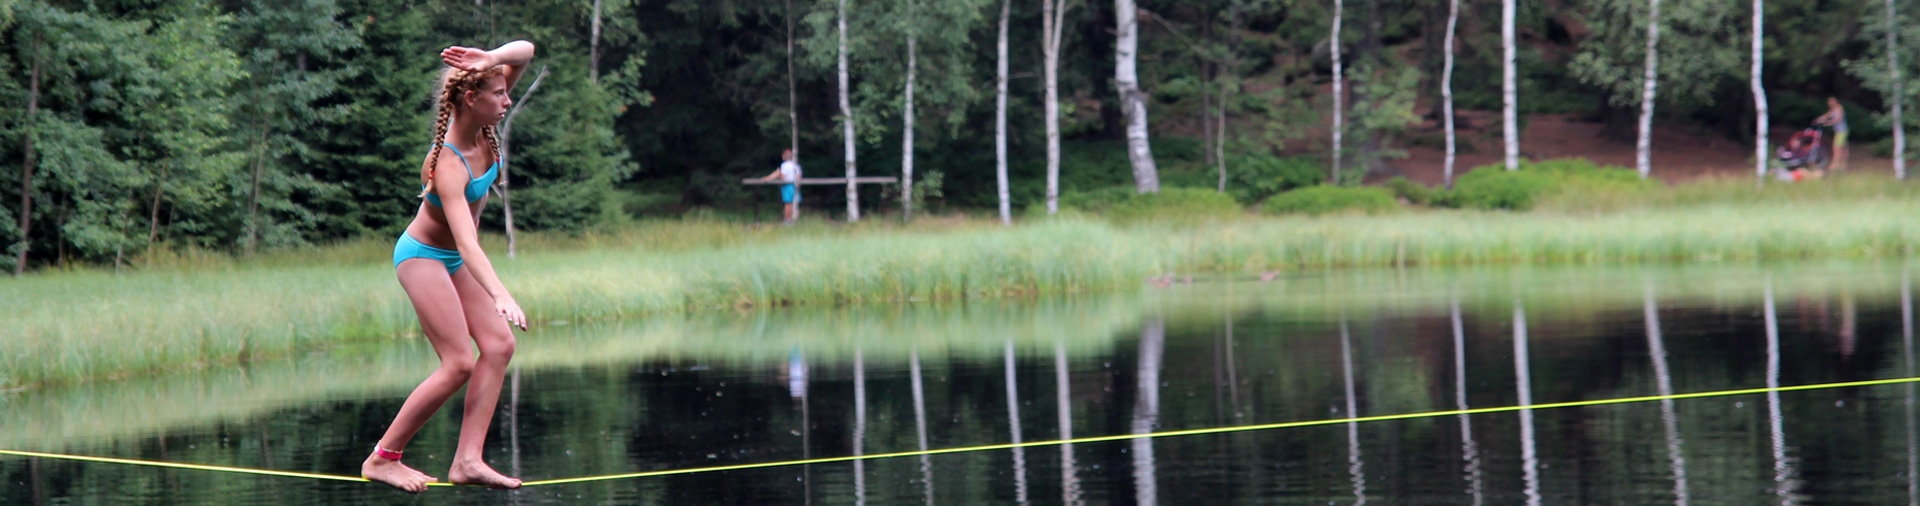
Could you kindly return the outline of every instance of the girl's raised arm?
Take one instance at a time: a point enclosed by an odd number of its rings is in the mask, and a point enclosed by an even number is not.
[[[441,57],[447,65],[469,71],[483,71],[494,66],[503,65],[507,67],[506,72],[508,90],[512,89],[534,56],[536,47],[531,43],[523,40],[517,40],[503,45],[490,51],[458,46],[450,47],[442,51]]]

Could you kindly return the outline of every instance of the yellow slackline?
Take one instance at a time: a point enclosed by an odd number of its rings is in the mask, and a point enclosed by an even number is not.
[[[851,456],[667,470],[523,482],[522,487],[653,477],[674,475],[832,463],[926,455],[934,455],[1139,439],[1186,436],[1340,424],[1511,412],[1532,409],[1549,409],[1744,395],[1772,392],[1790,392],[1920,382],[1920,376],[1887,379],[1717,391],[1527,405],[1455,410],[1224,427],[1078,438],[1073,439],[1000,444]],[[0,455],[8,455],[260,475],[343,481],[368,482],[360,477],[241,468],[8,450],[0,450]],[[429,486],[452,486],[452,484],[435,482]]]

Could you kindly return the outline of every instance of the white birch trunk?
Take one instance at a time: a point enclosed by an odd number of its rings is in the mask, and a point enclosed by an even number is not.
[[[1011,0],[1002,0],[998,46],[995,149],[996,153],[996,174],[1000,217],[1004,225],[1010,225],[1010,197],[1008,177],[1007,136],[1008,56],[1008,34]]]
[[[854,181],[857,176],[855,144],[855,130],[853,112],[850,105],[846,28],[846,8],[847,0],[839,0],[838,5],[838,26],[839,32],[838,69],[839,99],[844,129],[844,154],[847,183],[847,218],[849,222],[857,222],[859,218],[859,211],[857,185]]]
[[[1444,42],[1444,58],[1442,82],[1443,111],[1443,119],[1446,144],[1446,150],[1443,167],[1443,187],[1451,189],[1457,151],[1453,96],[1451,86],[1455,52],[1455,36],[1458,18],[1459,0],[1450,0],[1449,15]]]
[[[1128,119],[1127,132],[1128,153],[1138,193],[1157,193],[1159,189],[1156,166],[1150,149],[1146,98],[1139,85],[1137,71],[1138,24],[1137,19],[1138,10],[1133,0],[1115,0],[1117,38],[1115,51],[1116,57],[1115,82],[1122,106]]]
[[[797,112],[797,88],[795,82],[793,39],[793,24],[791,0],[787,0],[785,4],[786,8],[787,40],[787,61],[789,88],[790,144],[790,149],[794,154],[794,159],[797,163],[800,158],[798,141]]]
[[[1658,68],[1659,6],[1660,0],[1649,0],[1650,11],[1648,21],[1645,65],[1644,69],[1641,111],[1636,149],[1636,157],[1637,169],[1641,178],[1649,178],[1651,166],[1651,130],[1655,107]]]
[[[1043,69],[1045,89],[1044,111],[1047,142],[1047,159],[1045,205],[1049,215],[1056,214],[1058,209],[1060,142],[1058,88],[1057,81],[1063,30],[1064,17],[1067,7],[1063,0],[1043,0]]]
[[[1505,170],[1517,170],[1519,163],[1518,149],[1519,137],[1517,115],[1516,47],[1515,26],[1515,0],[1503,0],[1502,21],[1503,55],[1502,59],[1503,73],[1502,93],[1503,97]]]
[[[1763,18],[1764,0],[1752,0],[1753,16],[1752,18],[1750,88],[1753,95],[1757,115],[1755,129],[1755,159],[1756,175],[1762,182],[1765,178],[1768,147],[1767,133],[1769,120],[1766,95],[1761,81],[1763,61]]]
[[[1896,13],[1893,0],[1886,0],[1887,31],[1887,48],[1890,78],[1892,85],[1892,100],[1893,158],[1893,167],[1897,181],[1906,179],[1904,126],[1903,119],[1903,104],[1905,100],[1897,56],[1897,27],[1895,21]]]
[[[912,196],[914,149],[914,123],[915,119],[914,104],[915,83],[917,66],[917,44],[915,31],[914,2],[909,0],[907,4],[907,28],[908,66],[904,94],[903,118],[904,122],[902,154],[902,182],[900,189],[902,198],[903,220],[910,220],[912,216]]]
[[[1340,33],[1343,22],[1344,0],[1335,0],[1335,6],[1330,45],[1333,68],[1333,84],[1332,163],[1330,169],[1329,184],[1338,184],[1343,152],[1342,140],[1344,127],[1344,77]]]

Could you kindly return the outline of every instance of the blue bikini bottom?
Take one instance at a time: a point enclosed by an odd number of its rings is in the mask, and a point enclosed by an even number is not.
[[[422,243],[403,232],[396,244],[393,256],[393,261],[396,268],[405,260],[413,258],[423,258],[435,260],[445,265],[449,275],[454,274],[464,262],[458,251],[429,246]]]

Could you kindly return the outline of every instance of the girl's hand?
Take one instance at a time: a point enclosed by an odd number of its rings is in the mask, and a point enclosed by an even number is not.
[[[483,71],[498,65],[492,54],[486,51],[474,48],[454,46],[441,51],[440,55],[444,63],[451,67],[474,72]]]
[[[523,311],[514,299],[510,296],[495,298],[497,314],[505,318],[509,325],[518,327],[523,331],[527,330],[526,316]]]

